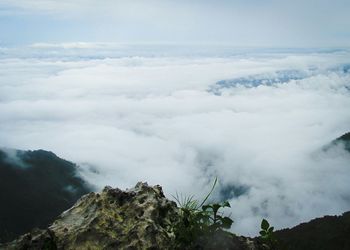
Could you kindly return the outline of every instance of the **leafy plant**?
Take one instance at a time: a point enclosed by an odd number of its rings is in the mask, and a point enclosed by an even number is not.
[[[176,238],[177,248],[189,249],[200,239],[202,240],[215,233],[231,227],[233,220],[225,215],[219,211],[221,208],[230,207],[229,201],[227,201],[220,203],[213,203],[205,204],[212,193],[217,183],[217,178],[216,178],[210,191],[201,203],[200,201],[194,199],[194,196],[185,197],[177,195],[174,197],[180,207],[180,220],[174,227],[174,231]]]
[[[263,247],[266,249],[271,250],[276,249],[277,240],[276,239],[274,235],[274,227],[271,227],[269,223],[266,219],[263,219],[261,223],[261,226],[260,237],[263,243]]]
[[[205,219],[208,219],[209,225],[209,231],[212,232],[222,229],[229,229],[234,221],[232,219],[226,216],[225,217],[219,214],[218,212],[220,208],[229,207],[230,207],[230,205],[228,201],[224,201],[226,202],[219,203],[215,203],[202,206],[203,213],[208,212],[206,215]]]

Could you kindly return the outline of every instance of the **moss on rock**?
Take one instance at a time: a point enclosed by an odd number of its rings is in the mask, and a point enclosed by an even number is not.
[[[34,231],[23,236],[11,243],[3,246],[6,249],[85,249],[169,249],[169,243],[173,241],[175,237],[172,231],[172,225],[178,217],[178,209],[175,202],[166,199],[160,186],[151,187],[144,183],[138,183],[134,188],[124,191],[106,186],[101,193],[90,193],[84,196],[70,209],[61,214],[57,220],[46,230],[38,231]]]
[[[46,230],[35,230],[20,237],[16,240],[6,244],[0,245],[0,249],[13,250],[36,250],[40,249],[47,250],[75,250],[142,249],[199,249],[207,250],[212,249],[230,249],[234,250],[238,249],[251,250],[259,249],[254,241],[250,238],[240,237],[228,232],[223,231],[208,235],[190,245],[180,247],[175,236],[174,229],[181,219],[181,213],[175,202],[166,199],[160,186],[149,186],[145,183],[140,182],[134,188],[124,191],[117,188],[105,187],[101,193],[90,193],[80,198],[74,206],[60,215]]]

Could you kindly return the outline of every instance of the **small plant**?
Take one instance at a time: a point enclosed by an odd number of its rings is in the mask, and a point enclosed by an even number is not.
[[[266,219],[263,219],[261,223],[261,226],[260,237],[263,243],[263,247],[266,249],[271,250],[277,249],[276,248],[277,241],[274,235],[274,227],[271,227],[269,223]]]
[[[232,219],[226,216],[225,217],[219,214],[218,212],[220,208],[229,207],[230,207],[230,205],[228,201],[224,201],[226,202],[219,203],[215,203],[202,206],[203,213],[207,212],[205,219],[207,219],[209,224],[210,224],[208,230],[210,232],[214,232],[218,230],[225,229],[230,229],[231,225],[232,225],[233,221]]]
[[[176,248],[181,249],[191,249],[196,242],[201,239],[202,240],[213,234],[230,228],[233,222],[231,218],[224,216],[219,210],[225,207],[231,207],[228,201],[220,203],[212,203],[204,205],[212,193],[217,183],[217,178],[216,178],[210,191],[200,204],[193,196],[185,197],[177,195],[174,197],[180,207],[180,220],[174,227],[174,231],[176,239]]]

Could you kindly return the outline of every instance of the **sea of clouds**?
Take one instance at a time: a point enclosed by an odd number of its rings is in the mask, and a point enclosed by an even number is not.
[[[203,48],[199,49],[149,46],[129,48],[124,45],[72,43],[63,45],[39,44],[18,48],[0,48],[0,147],[23,149],[43,149],[52,151],[61,157],[79,164],[82,175],[99,189],[106,185],[124,188],[132,187],[139,181],[162,185],[169,198],[177,192],[187,195],[195,194],[199,199],[209,191],[215,176],[220,180],[212,199],[229,199],[232,207],[228,212],[235,221],[232,231],[252,235],[257,233],[261,219],[266,218],[278,228],[292,226],[309,219],[327,214],[338,214],[350,209],[350,156],[339,146],[325,152],[321,149],[343,133],[350,131],[350,52],[346,50],[283,50],[212,49],[210,53]]]

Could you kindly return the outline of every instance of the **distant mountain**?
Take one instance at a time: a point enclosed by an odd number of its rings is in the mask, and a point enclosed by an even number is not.
[[[340,216],[325,216],[321,218],[317,218],[305,223],[302,223],[290,229],[285,229],[276,231],[276,235],[280,243],[280,249],[287,250],[346,250],[350,249],[350,211]],[[337,138],[324,147],[323,150],[327,151],[335,146],[340,145],[347,151],[350,152],[350,131]]]
[[[347,212],[340,216],[326,216],[322,218],[313,219],[309,222],[300,224],[294,228],[281,230],[275,232],[278,239],[281,245],[279,249],[292,250],[350,250],[350,212]]]
[[[239,77],[230,79],[226,79],[218,81],[214,84],[209,87],[208,91],[217,95],[221,95],[221,92],[226,89],[238,87],[240,86],[248,88],[252,88],[257,87],[261,85],[270,86],[278,84],[282,84],[287,83],[293,80],[301,80],[308,77],[312,76],[312,73],[304,71],[296,70],[281,70],[277,71],[263,74],[250,75],[243,77]]]
[[[335,140],[332,142],[337,144],[341,143],[343,144],[345,149],[350,152],[350,132],[346,133],[339,137]]]
[[[350,132],[348,132],[335,139],[323,147],[323,151],[327,152],[328,151],[335,147],[335,146],[339,146],[344,148],[344,149],[350,153]]]
[[[90,192],[92,188],[81,178],[77,174],[77,166],[70,162],[57,157],[54,153],[42,150],[30,151],[23,151],[11,149],[0,149],[0,242],[9,241],[35,227],[47,227],[57,216],[70,207],[84,194]]]

